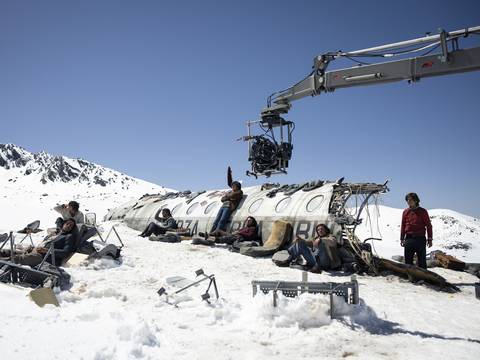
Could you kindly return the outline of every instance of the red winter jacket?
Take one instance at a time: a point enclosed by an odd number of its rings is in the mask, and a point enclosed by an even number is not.
[[[242,237],[244,241],[253,241],[257,239],[257,227],[247,227],[240,229],[237,233]]]
[[[432,227],[429,215],[426,209],[419,207],[415,209],[408,208],[403,211],[401,227],[401,240],[404,240],[406,235],[417,236],[424,236],[427,231],[428,239],[432,239]]]

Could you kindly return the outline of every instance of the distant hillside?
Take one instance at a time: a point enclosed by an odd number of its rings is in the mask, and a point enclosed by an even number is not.
[[[58,203],[64,203],[70,200],[78,200],[83,211],[91,211],[97,213],[98,218],[103,217],[108,209],[133,198],[137,198],[145,194],[162,193],[170,190],[158,185],[134,178],[114,170],[82,159],[73,159],[65,156],[49,154],[45,152],[33,153],[19,146],[12,144],[0,144],[0,229],[6,229],[10,226],[19,226],[33,220],[40,219],[49,222],[53,221],[56,214],[50,210]]]

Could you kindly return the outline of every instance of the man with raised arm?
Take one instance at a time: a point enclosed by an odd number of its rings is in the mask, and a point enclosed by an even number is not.
[[[219,231],[226,231],[227,224],[229,219],[231,215],[237,208],[241,201],[243,197],[243,192],[241,189],[241,184],[237,181],[233,181],[232,176],[232,171],[229,165],[227,172],[227,181],[228,185],[232,190],[228,191],[221,199],[222,205],[217,214],[217,216],[211,228],[210,235],[214,236],[221,235],[216,233]]]
[[[65,221],[69,219],[73,219],[77,225],[80,224],[85,224],[84,215],[79,209],[79,203],[75,201],[71,201],[67,204],[58,205],[53,209],[56,211],[62,216],[58,218],[55,223],[58,231],[61,229]]]

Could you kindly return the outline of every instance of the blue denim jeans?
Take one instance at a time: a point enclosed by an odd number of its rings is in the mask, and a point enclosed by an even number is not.
[[[288,249],[289,254],[295,259],[301,255],[306,260],[308,268],[317,265],[322,269],[328,269],[330,265],[330,261],[324,245],[322,242],[318,248],[313,250],[302,241],[296,242]]]
[[[291,246],[288,249],[289,254],[294,258],[292,259],[296,259],[301,255],[306,260],[308,268],[316,265],[316,260],[315,255],[311,248],[303,241],[298,241],[300,242],[296,242]]]
[[[226,226],[232,212],[229,207],[221,207],[214,222],[212,227],[211,232],[218,230],[221,230],[226,231]]]

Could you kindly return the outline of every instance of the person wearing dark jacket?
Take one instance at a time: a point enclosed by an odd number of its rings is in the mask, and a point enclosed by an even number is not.
[[[235,242],[252,241],[258,241],[258,225],[256,219],[253,217],[249,216],[246,221],[244,227],[238,230],[231,234],[221,230],[218,230],[216,233],[220,236],[215,239],[215,243],[223,243],[231,245]]]
[[[408,193],[405,198],[408,206],[403,212],[402,216],[400,240],[401,240],[401,246],[404,247],[405,264],[413,265],[414,255],[417,254],[418,266],[425,269],[427,268],[426,257],[426,246],[431,247],[432,245],[433,233],[430,218],[427,210],[419,206],[420,200],[416,193]],[[426,233],[428,237],[425,236]]]
[[[226,227],[229,219],[231,215],[237,208],[241,201],[243,197],[243,193],[240,182],[232,180],[232,175],[230,166],[228,167],[227,176],[227,181],[228,185],[232,190],[227,192],[221,199],[222,205],[218,212],[215,220],[212,226],[210,233],[214,237],[217,230],[226,231]]]
[[[22,249],[18,249],[15,253],[13,262],[24,265],[33,266],[39,265],[47,254],[50,247],[53,243],[54,255],[54,263],[51,254],[44,260],[50,263],[59,266],[70,256],[75,252],[76,240],[78,235],[78,231],[74,218],[65,221],[58,234],[44,241],[40,246],[27,248],[26,250]],[[6,252],[2,252],[1,256],[10,256],[8,249]]]
[[[162,210],[162,218],[159,223],[151,222],[139,236],[144,237],[148,237],[153,234],[158,236],[164,234],[168,231],[177,229],[177,222],[173,217],[170,210],[167,207]]]

